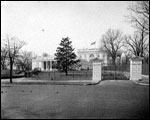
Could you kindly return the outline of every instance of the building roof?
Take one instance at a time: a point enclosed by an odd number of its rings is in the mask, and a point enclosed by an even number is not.
[[[95,48],[87,49],[89,48],[83,49],[78,49],[78,53],[91,52],[106,52],[106,49],[101,47],[102,48]]]
[[[92,58],[92,62],[101,62],[104,61],[98,58],[94,58],[93,60]]]
[[[52,61],[53,60],[54,62],[54,56],[47,56],[45,57],[41,56],[43,57],[40,56],[35,59],[32,60],[35,61]]]
[[[110,54],[107,52],[107,49],[103,47],[99,47],[101,48],[97,48],[87,49],[89,48],[83,49],[78,49],[78,53],[83,53],[90,52],[88,53],[93,52],[97,52],[95,53],[99,52],[97,53],[102,52]],[[124,51],[120,50],[118,52],[117,50],[117,55],[120,55],[121,56]]]

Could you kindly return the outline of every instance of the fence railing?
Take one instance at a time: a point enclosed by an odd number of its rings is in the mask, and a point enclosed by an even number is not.
[[[129,80],[130,74],[130,65],[126,64],[128,65],[107,65],[103,64],[102,67],[102,80]]]
[[[91,80],[92,78],[92,70],[82,70],[78,71],[68,71],[68,75],[67,76],[65,72],[55,71],[47,71],[41,72],[36,75],[32,75],[31,78],[33,78],[45,80]]]
[[[37,75],[32,75],[31,77],[36,79],[47,80],[92,80],[92,71],[91,69],[89,70],[83,70],[69,71],[67,77],[65,73],[66,72],[52,71],[48,71],[42,72]],[[102,80],[129,80],[130,78],[130,64],[116,65],[114,65],[102,64]],[[149,71],[149,70],[149,66],[147,66],[148,69],[145,70],[146,66],[145,68],[142,64],[142,73],[146,71],[146,72],[148,73],[145,74],[149,74],[149,72],[148,72],[147,71]]]

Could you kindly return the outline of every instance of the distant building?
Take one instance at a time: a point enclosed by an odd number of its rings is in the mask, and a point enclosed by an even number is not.
[[[53,56],[48,56],[50,55],[46,56],[38,57],[37,58],[32,60],[32,70],[36,68],[41,68],[42,71],[52,71],[54,69],[54,65],[55,61]]]
[[[79,49],[77,52],[78,56],[80,60],[85,60],[89,62],[92,62],[93,59],[97,58],[101,60],[105,65],[110,64],[112,63],[112,59],[110,55],[108,53],[106,49],[106,48],[103,47],[103,43],[102,45],[100,41],[98,42],[93,42],[90,47],[90,48]],[[125,61],[121,59],[125,59],[125,54],[123,52],[119,51],[118,51],[116,60],[116,64],[122,64],[122,62]]]
[[[78,54],[79,59],[81,59],[85,60],[89,62],[96,58],[98,58],[104,61],[103,62],[103,63],[107,63],[106,64],[110,62],[109,59],[109,57],[105,49],[99,48],[96,48],[92,49],[79,49],[77,54]]]
[[[110,55],[109,55],[107,51],[100,42],[93,42],[91,45],[93,46],[94,44],[94,48],[79,49],[77,52],[78,59],[82,60],[81,61],[82,66],[81,69],[92,69],[92,61],[96,58],[97,58],[101,61],[106,65],[110,64],[112,63],[112,59]],[[36,68],[41,68],[42,71],[50,71],[55,69],[55,63],[56,61],[54,60],[54,56],[46,55],[48,54],[43,54],[43,56],[37,57],[38,58],[32,60],[32,70]],[[116,63],[117,64],[122,64],[125,60],[126,62],[126,56],[124,52],[119,51],[117,54]]]

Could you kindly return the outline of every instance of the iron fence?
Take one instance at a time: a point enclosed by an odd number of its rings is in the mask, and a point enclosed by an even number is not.
[[[123,65],[109,65],[103,64],[102,69],[102,80],[129,80],[130,74],[130,65],[129,64]]]
[[[44,71],[37,73],[39,74],[33,75],[30,77],[33,78],[44,80],[91,80],[92,78],[92,70],[82,70],[78,71],[68,71],[68,75],[67,76],[65,72],[55,71]]]

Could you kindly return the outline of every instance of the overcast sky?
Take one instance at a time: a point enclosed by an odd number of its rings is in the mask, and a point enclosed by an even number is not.
[[[40,55],[44,52],[46,52],[52,55],[55,53],[58,46],[62,37],[69,37],[72,42],[72,44],[76,51],[83,48],[91,48],[90,44],[95,41],[99,42],[101,35],[105,33],[109,28],[118,29],[122,30],[123,33],[132,34],[133,30],[130,24],[126,23],[124,16],[128,14],[127,7],[132,2],[126,1],[118,1],[114,2],[108,1],[107,2],[103,1],[69,1],[71,2],[65,1],[23,1],[25,2],[19,1],[11,1],[7,2],[1,2],[1,35],[10,34],[19,38],[27,42],[27,45],[22,49],[32,51]]]

